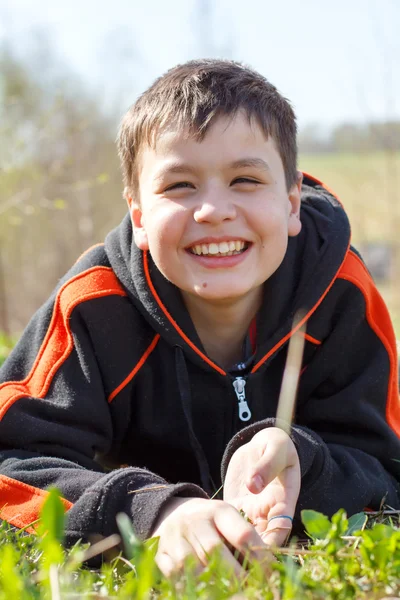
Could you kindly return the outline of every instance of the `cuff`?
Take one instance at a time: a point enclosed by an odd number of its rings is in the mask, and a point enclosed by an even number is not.
[[[301,471],[302,481],[307,480],[307,485],[311,484],[310,478],[313,480],[318,478],[320,472],[323,467],[324,457],[323,449],[325,445],[322,439],[309,429],[295,425],[291,428],[291,432],[290,436],[295,446],[298,453]],[[276,418],[270,418],[251,424],[240,431],[231,439],[226,448],[222,459],[221,468],[221,474],[222,482],[224,482],[230,460],[237,449],[251,440],[255,434],[264,429],[274,427],[276,423]]]
[[[200,487],[189,483],[169,484],[163,479],[146,469],[128,468],[115,470],[101,478],[84,493],[67,513],[67,528],[66,532],[68,545],[78,540],[89,541],[93,534],[99,534],[106,537],[114,533],[119,533],[115,517],[120,512],[126,513],[131,519],[135,533],[143,540],[150,537],[159,513],[165,503],[174,496],[208,498],[207,494]]]

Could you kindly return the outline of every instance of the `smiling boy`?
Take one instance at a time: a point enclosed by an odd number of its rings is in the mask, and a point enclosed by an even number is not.
[[[301,532],[300,511],[305,507],[331,514],[343,506],[351,515],[367,506],[377,509],[382,501],[399,508],[400,422],[395,339],[387,310],[358,254],[350,246],[350,227],[341,204],[320,182],[297,172],[296,125],[292,107],[262,75],[231,61],[203,60],[178,66],[157,80],[137,101],[122,121],[119,146],[129,213],[103,244],[88,251],[59,284],[50,298],[34,317],[0,374],[1,517],[21,528],[35,519],[48,485],[60,487],[68,514],[67,541],[116,532],[116,513],[128,513],[140,537],[160,536],[157,561],[165,575],[180,569],[189,554],[204,565],[211,550],[217,546],[237,574],[241,569],[232,549],[261,558],[263,544],[283,543],[293,523],[293,532]],[[292,319],[299,309],[305,314],[307,333],[295,418],[290,436],[274,425],[288,341],[297,331]],[[223,500],[209,499],[224,482]],[[239,514],[242,508],[251,519],[254,527]],[[105,473],[104,463],[114,469]]]
[[[301,176],[296,173],[288,193],[283,165],[273,137],[266,138],[261,128],[245,114],[239,112],[228,117],[220,116],[200,142],[183,131],[170,128],[160,136],[155,147],[146,146],[142,152],[138,194],[127,196],[131,214],[136,245],[143,251],[149,251],[162,274],[179,289],[207,355],[226,370],[241,359],[243,340],[252,320],[261,306],[263,284],[278,268],[284,257],[289,236],[297,235],[301,228],[299,216],[300,204]]]

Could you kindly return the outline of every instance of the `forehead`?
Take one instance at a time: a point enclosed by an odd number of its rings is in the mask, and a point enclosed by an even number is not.
[[[187,129],[179,129],[173,126],[164,130],[158,134],[152,146],[145,144],[140,153],[139,166],[139,177],[146,176],[155,177],[160,169],[165,171],[168,165],[184,163],[199,169],[212,167],[217,168],[240,161],[245,157],[257,157],[270,163],[280,159],[274,139],[269,135],[268,139],[261,127],[255,119],[249,120],[246,114],[239,113],[233,117],[220,116],[210,126],[203,139],[199,139]]]

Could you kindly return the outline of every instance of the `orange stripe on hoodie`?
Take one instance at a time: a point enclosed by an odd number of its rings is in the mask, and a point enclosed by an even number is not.
[[[51,322],[32,368],[27,377],[21,381],[9,381],[0,385],[0,419],[2,419],[14,402],[23,397],[31,397],[44,398],[56,373],[71,353],[73,348],[73,339],[69,324],[69,318],[74,308],[80,303],[97,298],[112,295],[127,296],[111,268],[97,266],[83,272],[66,282],[60,289],[55,300]]]
[[[48,492],[2,475],[0,475],[0,518],[19,528],[27,528],[28,533],[35,533],[34,527],[26,527],[39,518],[40,511],[45,500],[48,495]],[[74,505],[66,499],[60,498],[66,511],[67,511]]]
[[[323,182],[315,177],[304,171],[303,170],[303,175],[307,177],[317,184],[321,186],[331,194],[337,200],[340,205],[344,208],[342,203],[334,191]]]
[[[306,333],[302,333],[302,334],[305,339],[306,340],[315,345],[321,345],[322,343],[321,341]]]
[[[139,361],[134,368],[117,388],[108,396],[108,401],[110,404],[113,400],[135,376],[137,373],[145,363],[147,359],[150,355],[156,346],[160,338],[160,334],[156,334],[151,343],[144,353]]]
[[[350,251],[340,271],[338,277],[349,281],[359,288],[363,294],[366,304],[366,312],[367,320],[371,328],[376,334],[383,344],[389,356],[390,366],[389,378],[387,396],[386,413],[387,423],[400,438],[400,407],[398,383],[398,367],[395,335],[388,310],[369,273],[363,262],[354,252]]]
[[[212,361],[190,340],[172,317],[163,303],[156,290],[151,279],[148,263],[147,250],[143,254],[143,261],[144,271],[147,283],[155,300],[167,318],[185,342],[208,364],[221,374],[226,375],[225,371]]]

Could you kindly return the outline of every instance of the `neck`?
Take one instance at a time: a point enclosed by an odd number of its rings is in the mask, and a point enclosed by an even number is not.
[[[205,301],[200,298],[187,294],[183,295],[185,303],[200,339],[207,354],[212,360],[226,370],[242,359],[242,345],[251,322],[261,305],[262,289],[258,289],[254,293],[243,298],[216,302]]]

